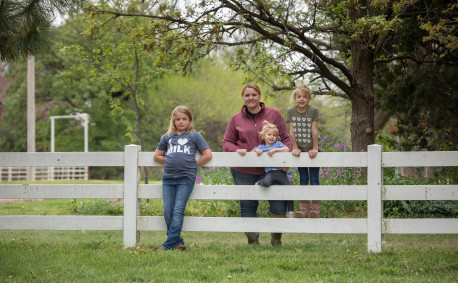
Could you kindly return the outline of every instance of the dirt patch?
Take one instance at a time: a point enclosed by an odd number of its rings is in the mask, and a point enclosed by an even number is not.
[[[16,203],[20,203],[34,201],[39,201],[44,199],[0,199],[0,206],[1,204]]]

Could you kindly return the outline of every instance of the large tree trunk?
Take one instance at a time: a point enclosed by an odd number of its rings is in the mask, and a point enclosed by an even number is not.
[[[353,38],[350,43],[352,64],[351,68],[352,78],[350,82],[350,89],[347,94],[352,102],[352,116],[350,129],[352,140],[352,149],[354,152],[367,151],[367,146],[375,142],[374,115],[374,88],[373,90],[374,53],[370,44],[375,44],[372,37],[368,31],[363,31],[361,34]],[[349,1],[349,16],[352,22],[355,23],[367,16],[367,12],[369,1],[364,0]]]
[[[375,141],[374,116],[374,100],[373,77],[374,64],[373,61],[373,54],[362,41],[353,41],[351,44],[351,48],[353,61],[352,70],[353,80],[351,83],[351,93],[349,93],[349,97],[352,103],[352,115],[350,131],[351,131],[352,145],[352,149],[354,152],[367,151],[367,145],[373,144]]]
[[[374,105],[373,101],[368,101],[366,96],[364,96],[360,93],[361,94],[352,96],[351,100],[352,104],[352,114],[350,132],[351,130],[352,145],[352,149],[354,152],[367,151],[367,145],[373,144],[375,142],[374,123]],[[361,93],[364,90],[359,90]]]

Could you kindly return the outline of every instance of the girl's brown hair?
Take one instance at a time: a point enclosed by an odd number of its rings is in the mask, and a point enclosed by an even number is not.
[[[267,132],[267,131],[272,130],[274,131],[276,136],[277,136],[277,140],[280,140],[278,127],[274,124],[269,122],[266,120],[263,121],[263,126],[261,132],[259,132],[259,135],[260,139],[264,141],[264,138]]]
[[[254,83],[249,83],[247,84],[243,87],[241,95],[243,96],[244,92],[246,88],[250,88],[254,89],[261,97],[261,91],[259,87],[260,86],[258,86]]]
[[[298,93],[302,93],[303,95],[307,96],[310,101],[311,99],[311,92],[309,88],[307,86],[303,85],[301,86],[299,86],[294,89],[291,95],[290,100],[291,103],[294,103],[296,96]]]
[[[167,133],[169,135],[170,135],[175,132],[176,132],[176,127],[174,123],[174,120],[178,112],[184,114],[189,118],[190,122],[189,126],[186,131],[188,133],[192,133],[194,130],[194,126],[193,117],[191,112],[188,108],[188,107],[180,105],[181,106],[174,107],[176,108],[172,111],[171,116],[169,127]]]

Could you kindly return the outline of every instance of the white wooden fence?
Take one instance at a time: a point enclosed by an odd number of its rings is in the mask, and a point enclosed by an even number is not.
[[[367,218],[338,218],[298,219],[219,217],[185,217],[183,231],[235,232],[330,233],[345,233],[368,234],[368,251],[377,253],[382,251],[382,239],[384,234],[458,234],[458,218],[416,219],[383,219],[383,200],[457,200],[458,185],[417,185],[413,186],[399,185],[388,186],[383,185],[383,167],[418,166],[458,166],[458,152],[382,152],[382,146],[372,144],[367,152],[344,152],[320,153],[313,161],[305,154],[298,158],[288,153],[277,153],[271,158],[264,155],[258,158],[254,152],[242,157],[235,153],[213,153],[213,159],[206,165],[210,167],[273,167],[368,167],[367,185],[313,186],[272,186],[268,188],[257,186],[213,185],[196,185],[191,196],[192,199],[232,200],[294,200],[309,199],[332,200],[367,200],[368,211]],[[78,198],[82,199],[95,198],[124,198],[124,216],[0,216],[0,230],[124,230],[124,247],[133,247],[138,243],[140,231],[165,231],[166,227],[162,216],[139,216],[139,198],[158,199],[162,198],[161,185],[147,184],[139,184],[139,166],[161,166],[153,161],[154,152],[140,152],[139,146],[127,145],[124,152],[53,153],[0,153],[0,166],[124,166],[124,184],[70,184],[41,185],[37,184],[9,185],[0,184],[0,199],[19,198]]]
[[[88,180],[89,171],[87,166],[73,167],[13,167],[0,167],[0,182],[5,181],[18,181],[31,179],[36,180]],[[29,174],[32,174],[31,178],[29,178]]]

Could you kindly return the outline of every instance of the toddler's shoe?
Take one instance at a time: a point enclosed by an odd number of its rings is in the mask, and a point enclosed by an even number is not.
[[[302,211],[298,211],[294,214],[294,218],[306,218],[308,217],[306,213]]]
[[[294,211],[289,211],[286,216],[288,218],[295,218],[295,214]]]

